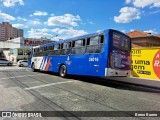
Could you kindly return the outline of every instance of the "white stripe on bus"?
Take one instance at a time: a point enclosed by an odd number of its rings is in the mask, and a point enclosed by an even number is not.
[[[44,71],[47,64],[48,60],[47,58],[43,67],[43,69]]]
[[[41,69],[42,70],[44,62],[44,57],[41,62],[40,70]]]

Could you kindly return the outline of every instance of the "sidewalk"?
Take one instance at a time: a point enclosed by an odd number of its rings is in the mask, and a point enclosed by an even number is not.
[[[150,79],[141,78],[135,77],[109,77],[108,79],[117,81],[124,82],[128,83],[135,84],[139,85],[153,88],[160,89],[160,80]]]

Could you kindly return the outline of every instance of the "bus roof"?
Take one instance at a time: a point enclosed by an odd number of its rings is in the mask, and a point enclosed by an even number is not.
[[[94,36],[105,33],[111,30],[117,31],[118,30],[111,29],[108,29],[94,33],[84,35],[71,38],[66,39],[64,40],[53,42],[48,43],[41,45],[33,47],[34,48],[48,46],[54,44],[59,44],[60,43],[67,42],[80,39],[87,37]],[[119,32],[121,33],[122,32],[118,31]],[[122,33],[122,34],[123,34],[124,33]]]

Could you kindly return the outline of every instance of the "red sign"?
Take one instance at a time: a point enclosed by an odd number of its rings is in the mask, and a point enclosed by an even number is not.
[[[160,49],[155,55],[153,61],[153,67],[154,71],[158,78],[160,78]]]
[[[34,46],[39,45],[43,44],[43,41],[28,40],[26,38],[24,41],[25,46],[26,45],[36,45]]]

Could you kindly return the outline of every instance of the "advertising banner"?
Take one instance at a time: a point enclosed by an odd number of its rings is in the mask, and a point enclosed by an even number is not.
[[[132,62],[131,60],[132,64],[131,69],[132,69],[131,73],[133,77],[147,78],[151,79],[160,80],[160,48],[132,48]]]

